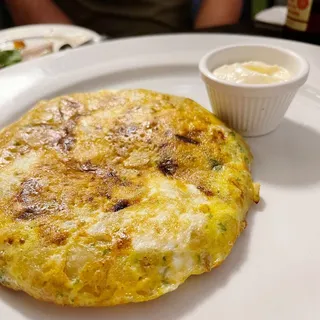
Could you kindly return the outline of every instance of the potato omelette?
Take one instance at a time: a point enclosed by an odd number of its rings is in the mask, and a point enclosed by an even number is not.
[[[219,265],[226,259],[238,237],[246,225],[245,218],[251,204],[258,201],[258,189],[252,180],[249,168],[252,157],[246,144],[239,135],[227,127],[211,113],[190,99],[139,89],[72,94],[39,103],[15,123],[0,131],[0,283],[15,290],[22,290],[37,299],[71,306],[106,306],[153,299],[175,289],[190,276],[206,272]]]

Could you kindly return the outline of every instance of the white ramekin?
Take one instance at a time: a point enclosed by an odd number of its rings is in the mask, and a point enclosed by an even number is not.
[[[217,49],[206,54],[201,60],[199,64],[201,76],[205,83],[213,111],[218,117],[241,134],[248,137],[264,135],[272,131],[277,128],[285,114],[297,91],[306,81],[309,73],[309,65],[306,60],[294,52],[289,50],[277,47],[262,45],[234,45]],[[268,64],[281,66],[285,68],[292,74],[292,78],[288,81],[274,84],[241,84],[224,81],[217,78],[213,75],[213,71],[223,65],[247,61],[261,61]]]

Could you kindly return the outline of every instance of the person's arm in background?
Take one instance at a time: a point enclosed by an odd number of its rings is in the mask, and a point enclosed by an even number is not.
[[[47,23],[55,23],[72,24],[72,22],[55,3],[51,0],[6,0],[6,4],[9,11],[15,24],[18,25],[32,24]]]
[[[200,8],[195,21],[194,28],[202,28],[232,24],[236,23],[240,18],[242,12],[243,0],[202,0]]]

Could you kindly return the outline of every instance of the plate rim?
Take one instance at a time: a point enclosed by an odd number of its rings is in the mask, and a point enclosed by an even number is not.
[[[261,45],[266,41],[275,41],[277,46],[281,43],[286,44],[296,45],[300,47],[310,48],[318,50],[320,55],[320,46],[314,45],[316,44],[305,43],[293,40],[284,39],[261,36],[218,33],[203,32],[205,33],[184,33],[153,35],[136,36],[124,38],[110,39],[92,45],[75,48],[71,51],[67,52],[59,52],[55,53],[35,59],[27,61],[22,64],[17,64],[7,67],[0,71],[0,77],[7,73],[20,67],[31,66],[35,65],[36,66],[39,62],[43,63],[48,60],[48,62],[55,59],[60,58],[64,55],[71,53],[72,54],[75,52],[82,52],[101,49],[107,46],[113,46],[119,44],[125,43],[130,44],[137,41],[140,42],[159,41],[163,41],[171,39],[178,39],[183,37],[198,38],[223,37],[230,38],[234,38],[246,40],[255,40],[253,41],[261,40]],[[1,30],[0,35],[1,37]]]
[[[93,38],[94,42],[99,42],[101,38],[100,34],[95,31],[91,29],[80,26],[75,25],[61,24],[30,24],[28,25],[16,26],[9,28],[1,30],[0,31],[0,42],[3,41],[10,41],[10,36],[6,38],[6,34],[10,34],[16,31],[17,32],[25,30],[27,31],[30,30],[30,32],[35,32],[39,31],[40,35],[42,33],[46,33],[45,31],[41,32],[41,30],[49,29],[53,29],[53,32],[62,31],[68,29],[72,29],[75,31],[77,30],[89,36],[89,35]]]

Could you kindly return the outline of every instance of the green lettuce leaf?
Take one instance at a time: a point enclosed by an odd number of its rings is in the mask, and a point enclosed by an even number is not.
[[[23,59],[22,58],[20,51],[16,50],[7,50],[5,51],[0,51],[0,68],[6,67],[19,62]]]

